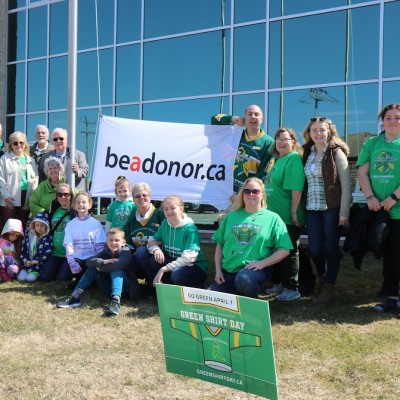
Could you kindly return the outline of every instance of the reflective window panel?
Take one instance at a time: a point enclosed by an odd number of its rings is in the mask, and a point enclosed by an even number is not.
[[[383,72],[384,77],[388,77],[399,76],[400,72],[399,63],[400,59],[398,49],[400,30],[399,18],[400,14],[400,0],[395,2],[385,4],[384,23],[384,74]],[[399,97],[397,101],[400,101],[400,95]]]
[[[140,45],[131,45],[129,46],[122,46],[117,48],[116,71],[116,102],[120,103],[136,101],[140,100]]]
[[[147,100],[202,95],[229,91],[229,62],[230,56],[229,45],[230,37],[229,32],[217,31],[203,34],[193,35],[145,43],[144,54],[144,99]]]
[[[68,59],[66,55],[62,57],[54,57],[49,60],[49,110],[54,110],[67,108],[68,96]]]
[[[47,55],[47,7],[37,7],[29,9],[28,20],[28,58],[42,57]]]
[[[48,126],[50,134],[51,136],[51,132],[56,128],[59,127],[67,129],[67,121],[68,119],[67,112],[63,111],[64,112],[50,112],[48,115]]]
[[[261,20],[266,18],[266,13],[267,1],[263,0],[252,0],[250,4],[248,0],[235,0],[235,7],[234,11],[235,17],[235,23],[242,23],[252,21]]]
[[[272,88],[302,85],[369,79],[378,78],[379,44],[379,6],[372,6],[348,11],[343,11],[275,22],[271,24],[270,37],[269,76],[269,87]],[[284,38],[283,45],[280,37]]]
[[[232,114],[239,116],[244,116],[246,108],[251,105],[257,105],[263,110],[264,118],[262,125],[264,129],[266,125],[266,119],[267,119],[265,107],[265,93],[255,93],[257,94],[237,95],[233,97],[233,110]]]
[[[10,134],[16,131],[19,131],[24,132],[25,128],[24,121],[25,117],[21,115],[17,115],[19,116],[9,116],[6,118],[7,122],[7,141]]]
[[[115,107],[115,115],[116,117],[132,119],[139,119],[140,117],[140,109],[139,105],[127,105],[123,106],[119,106]]]
[[[265,43],[266,33],[265,23],[255,25],[236,28],[234,34],[234,91],[241,91],[265,89],[265,46],[261,44]]]
[[[141,36],[141,0],[117,0],[117,43],[121,43],[126,42],[140,40]]]
[[[11,10],[21,7],[24,7],[26,4],[26,0],[8,0],[8,9]]]
[[[42,113],[38,114],[29,114],[27,115],[26,128],[26,132],[27,138],[30,143],[34,143],[36,141],[35,134],[36,126],[40,124],[42,125],[46,125],[46,114]]]
[[[68,2],[63,2],[55,3],[50,5],[50,55],[64,53],[68,52]]]
[[[161,0],[145,0],[145,38],[156,37],[217,27],[230,24],[230,1],[216,0],[203,0],[199,1],[193,0],[173,0],[169,1]]]
[[[392,82],[385,82],[383,85],[383,106],[393,103],[400,103],[400,81],[394,81]]]
[[[19,63],[7,66],[7,113],[10,114],[16,113],[20,113],[25,111],[25,63]]]
[[[25,59],[26,45],[26,11],[21,11],[21,12],[9,14],[8,17],[8,61],[10,62],[17,61]]]
[[[78,1],[78,50],[96,48],[96,4],[95,0]],[[97,2],[98,35],[98,42],[99,46],[113,45],[114,39],[114,0],[102,0]]]
[[[100,90],[101,104],[111,104],[113,101],[113,49],[107,49],[99,52],[100,72],[101,77],[100,82],[101,84],[99,88],[98,72],[97,52],[87,52],[78,54],[78,69],[77,92],[77,107],[95,106],[99,106],[99,92]]]
[[[46,81],[46,60],[41,60],[37,61],[33,61],[28,63],[27,92],[27,112],[37,111],[41,111],[46,110],[46,88],[47,90]]]

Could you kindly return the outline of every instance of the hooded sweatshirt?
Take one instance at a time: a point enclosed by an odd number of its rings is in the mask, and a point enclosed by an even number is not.
[[[24,264],[28,261],[38,261],[38,265],[29,267],[30,268],[25,267],[23,268],[39,272],[41,267],[52,253],[52,238],[50,234],[50,230],[48,216],[46,213],[38,213],[27,227],[21,253],[21,258]],[[41,222],[45,224],[45,232],[39,237],[35,231],[34,226],[34,222]]]
[[[207,273],[208,269],[208,262],[200,247],[200,239],[198,231],[192,219],[183,214],[183,220],[176,226],[172,226],[167,219],[163,220],[160,227],[154,235],[154,240],[163,244],[164,253],[174,260],[166,265],[171,271],[178,267],[187,266],[192,266],[196,264],[200,268]],[[156,246],[152,246],[149,250],[151,254],[160,247]]]
[[[20,220],[9,218],[6,222],[1,233],[0,244],[0,248],[3,254],[5,265],[17,264],[18,265],[21,263],[16,258],[16,251],[14,243],[9,241],[6,234],[12,232],[17,234],[22,237],[24,237],[23,230],[22,222]]]

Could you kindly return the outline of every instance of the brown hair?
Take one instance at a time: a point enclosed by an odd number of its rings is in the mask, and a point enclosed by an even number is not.
[[[74,198],[73,203],[73,207],[75,207],[77,199],[80,196],[85,196],[88,200],[90,208],[93,206],[93,201],[91,195],[89,193],[81,191],[82,192],[77,193]]]
[[[163,210],[165,202],[169,201],[174,202],[184,210],[184,203],[181,197],[177,195],[169,195],[162,201],[161,205],[161,209]]]
[[[378,115],[378,118],[383,121],[384,118],[387,112],[388,111],[394,109],[399,110],[400,112],[400,103],[392,103],[388,105],[387,105],[382,109]]]
[[[274,136],[275,142],[273,150],[273,153],[278,154],[278,152],[276,146],[276,141],[279,137],[281,133],[286,132],[288,133],[290,137],[293,141],[293,150],[291,150],[300,154],[303,154],[303,150],[301,146],[298,141],[297,136],[294,130],[290,128],[283,127],[279,127]]]

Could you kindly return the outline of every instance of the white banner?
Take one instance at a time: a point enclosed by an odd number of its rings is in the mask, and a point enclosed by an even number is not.
[[[168,194],[178,194],[186,202],[210,204],[219,209],[228,208],[233,185],[233,166],[242,130],[239,126],[216,126],[159,122],[135,120],[102,116],[100,121],[91,191],[92,196],[115,197],[114,184],[117,177],[122,175],[129,179],[132,185],[139,182],[146,182],[152,187],[152,200],[163,200]]]

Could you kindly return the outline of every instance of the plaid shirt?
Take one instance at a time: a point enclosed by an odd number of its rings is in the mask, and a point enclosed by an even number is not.
[[[327,145],[323,151],[323,155],[316,164],[313,164],[316,154],[315,150],[315,146],[312,146],[310,156],[309,156],[305,165],[304,170],[308,185],[306,208],[307,210],[316,211],[322,211],[327,210],[327,207],[324,190],[324,183],[322,173],[322,161],[327,148]]]

